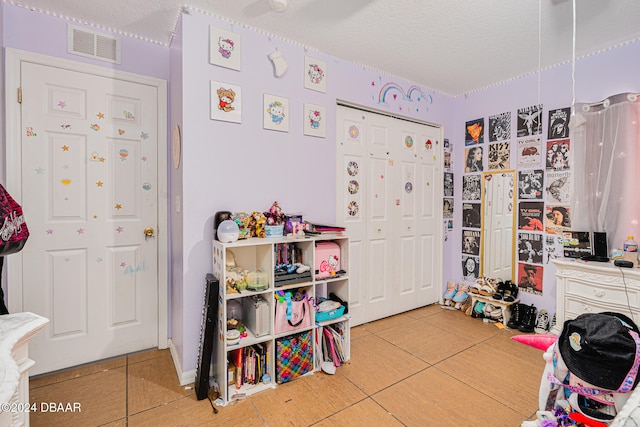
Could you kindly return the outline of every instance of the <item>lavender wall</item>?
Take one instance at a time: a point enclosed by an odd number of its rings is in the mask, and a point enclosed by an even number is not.
[[[540,91],[538,96],[538,75],[534,74],[458,98],[454,101],[455,119],[453,125],[449,130],[450,138],[454,145],[455,197],[456,209],[454,219],[456,226],[452,238],[458,252],[453,256],[454,265],[445,265],[445,273],[449,267],[451,276],[447,277],[456,280],[462,280],[461,251],[461,212],[462,200],[461,195],[464,166],[465,131],[465,122],[483,117],[487,125],[489,116],[510,111],[512,116],[511,157],[511,165],[515,170],[517,140],[516,136],[515,117],[517,109],[543,103],[543,122],[542,147],[546,147],[548,111],[559,108],[570,107],[572,102],[572,87],[571,64],[567,63],[542,72],[540,76]],[[575,93],[577,102],[595,102],[615,93],[640,91],[640,81],[636,72],[640,66],[640,42],[636,42],[601,53],[577,60],[575,70]],[[543,295],[539,296],[528,293],[520,293],[522,303],[533,304],[539,309],[544,308],[552,315],[555,311],[555,295],[556,291],[555,268],[552,264],[546,264],[546,255],[543,259],[544,274]],[[488,169],[486,155],[488,143],[485,142],[484,169]],[[609,242],[609,248],[621,246],[622,242]],[[485,141],[489,138],[485,132]],[[543,163],[538,169],[544,169]]]
[[[106,62],[67,53],[67,25],[72,22],[17,6],[2,4],[4,13],[3,22],[4,42],[3,46],[51,56],[95,65],[167,80],[169,79],[169,53],[168,48],[126,36],[121,36],[121,64],[113,64]],[[110,34],[101,30],[96,30],[102,33]],[[90,30],[95,30],[91,27],[84,26]],[[79,24],[71,23],[77,26],[83,26]]]
[[[184,301],[183,326],[183,367],[185,371],[195,368],[200,318],[203,278],[211,269],[212,216],[217,211],[266,211],[276,199],[285,212],[302,212],[306,218],[335,222],[335,194],[336,100],[340,99],[372,108],[381,109],[435,123],[447,125],[452,113],[452,99],[429,91],[433,101],[416,112],[404,101],[388,99],[387,106],[378,104],[380,90],[385,83],[394,82],[406,90],[412,84],[367,70],[344,60],[314,51],[306,53],[326,62],[327,92],[323,93],[303,88],[305,47],[236,25],[232,29],[242,37],[242,72],[208,64],[209,24],[232,30],[231,23],[194,12],[183,16],[183,90],[184,110],[183,191],[184,227],[183,232],[184,274],[181,286]],[[209,80],[242,86],[242,124],[210,120]],[[290,129],[287,133],[263,129],[263,97],[265,93],[288,98],[290,103]],[[303,136],[303,102],[309,102],[326,106],[327,138]],[[278,48],[288,65],[288,71],[279,79],[274,76],[273,66],[267,55]]]

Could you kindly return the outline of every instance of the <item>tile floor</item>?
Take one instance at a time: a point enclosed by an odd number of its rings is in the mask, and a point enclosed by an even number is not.
[[[544,364],[541,351],[518,343],[509,338],[521,332],[507,329],[500,330],[493,324],[433,305],[352,328],[351,337],[351,362],[343,366],[332,376],[319,372],[219,408],[219,414],[214,414],[208,400],[197,401],[193,387],[179,385],[170,353],[166,350],[151,350],[123,356],[30,379],[30,402],[81,403],[81,412],[51,413],[37,412],[31,414],[31,426],[198,426],[203,425],[242,426],[500,426],[517,427],[524,420],[535,418],[539,384]]]

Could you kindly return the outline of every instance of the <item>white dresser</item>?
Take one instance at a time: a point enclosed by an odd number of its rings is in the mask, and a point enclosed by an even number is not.
[[[609,311],[621,313],[633,319],[636,323],[640,325],[640,268],[622,268],[614,266],[613,263],[588,262],[566,258],[552,260],[557,269],[556,275],[557,279],[556,325],[551,332],[558,335],[561,331],[565,320],[574,318],[583,313],[595,313]]]

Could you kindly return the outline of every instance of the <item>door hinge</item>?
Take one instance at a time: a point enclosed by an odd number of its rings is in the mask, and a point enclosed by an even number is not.
[[[18,103],[22,103],[22,89],[20,86],[18,89],[17,99],[18,97]]]

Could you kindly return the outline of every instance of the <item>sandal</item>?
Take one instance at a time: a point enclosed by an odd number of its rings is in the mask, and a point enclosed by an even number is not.
[[[471,293],[479,294],[479,291],[481,288],[485,283],[485,278],[481,277],[477,279],[476,280],[471,286],[470,289]]]
[[[487,296],[492,296],[498,292],[498,286],[494,279],[488,279],[490,280],[485,280],[485,284],[480,288],[479,293],[480,295]]]

